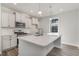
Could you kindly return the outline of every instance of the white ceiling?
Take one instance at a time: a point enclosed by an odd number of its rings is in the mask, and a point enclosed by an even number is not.
[[[43,12],[41,16],[38,14],[39,7],[39,3],[18,3],[15,5],[12,3],[5,3],[7,4],[3,3],[2,5],[12,8],[18,10],[22,12],[24,12],[32,16],[39,17],[43,17],[57,14],[63,12],[70,11],[71,10],[78,9],[79,7],[79,3],[40,3],[40,10]],[[49,8],[50,4],[52,7],[53,8]],[[29,12],[32,10],[34,12]]]

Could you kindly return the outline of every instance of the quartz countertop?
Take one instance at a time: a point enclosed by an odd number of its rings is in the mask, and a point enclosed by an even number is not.
[[[55,35],[48,35],[38,36],[31,35],[27,36],[23,36],[17,38],[20,40],[23,40],[27,42],[32,43],[37,45],[42,46],[44,47],[48,45],[57,39],[59,36]]]

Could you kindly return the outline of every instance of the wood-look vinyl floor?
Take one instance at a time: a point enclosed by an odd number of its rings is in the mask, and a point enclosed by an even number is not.
[[[53,48],[48,54],[47,56],[79,56],[79,49],[77,47],[66,45],[62,45],[62,48],[61,49],[57,48]],[[15,48],[10,50],[4,51],[3,52],[3,56],[18,56],[18,48]]]
[[[52,49],[52,51],[47,55],[50,56],[79,56],[79,48],[77,47],[66,45],[63,44],[61,49],[57,48]]]
[[[2,55],[5,56],[17,56],[18,54],[18,48],[13,48],[13,49],[5,51],[2,52]]]

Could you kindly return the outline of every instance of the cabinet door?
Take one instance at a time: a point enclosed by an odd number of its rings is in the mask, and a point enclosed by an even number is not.
[[[24,16],[22,14],[21,19],[23,21],[20,21],[24,23],[25,21],[24,20]]]
[[[9,26],[8,21],[8,13],[6,12],[2,12],[2,21],[1,19],[2,23],[2,27],[8,27]]]
[[[26,28],[30,28],[31,26],[31,19],[27,17],[26,17],[24,21],[25,21]]]
[[[10,48],[10,37],[8,36],[2,36],[2,41],[3,39],[2,45],[2,49],[5,50]]]
[[[33,27],[32,26],[31,19],[29,18],[27,18],[27,22],[26,26],[29,28]]]
[[[21,13],[16,12],[16,22],[21,22]]]
[[[28,28],[29,26],[28,22],[28,18],[25,18],[25,27]]]
[[[26,23],[26,28],[28,28],[29,27],[28,22],[28,18],[26,18],[25,25]]]
[[[9,13],[9,26],[11,27],[15,27],[15,15],[13,13]]]
[[[36,18],[32,18],[32,23],[34,24],[38,24],[38,19]]]
[[[27,15],[23,14],[21,16],[21,20],[24,24],[26,21],[26,16]]]
[[[35,18],[32,18],[32,24],[36,24],[36,22]]]
[[[38,19],[36,19],[36,23],[38,26],[39,22]]]
[[[11,47],[13,47],[17,46],[17,37],[15,35],[11,37]]]

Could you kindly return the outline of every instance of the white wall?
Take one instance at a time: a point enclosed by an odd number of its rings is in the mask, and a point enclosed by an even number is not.
[[[79,10],[78,12],[78,46],[79,44]]]
[[[51,18],[48,17],[40,19],[40,27],[43,28],[43,32],[46,33],[50,32],[49,31],[49,19]]]
[[[60,30],[62,37],[62,41],[63,43],[72,45],[77,46],[78,38],[78,13],[77,15],[78,11],[79,10],[73,10],[75,11],[70,11],[65,13],[59,14],[58,17],[60,17],[61,21],[60,25],[62,26],[60,28],[62,29]]]
[[[58,16],[60,19],[60,31],[62,38],[62,42],[66,43],[64,44],[76,45],[77,47],[78,43],[77,45],[78,41],[78,27],[79,29],[78,22],[78,18],[79,14],[78,13],[79,11],[78,10],[75,10],[66,12],[56,15],[55,16]],[[48,28],[49,24],[49,17],[45,17],[47,18],[40,19],[40,23],[42,24],[40,24],[46,34],[47,33],[49,32],[49,26]],[[54,16],[53,16],[53,17],[54,17]]]
[[[0,55],[1,53],[1,3],[0,5]]]

